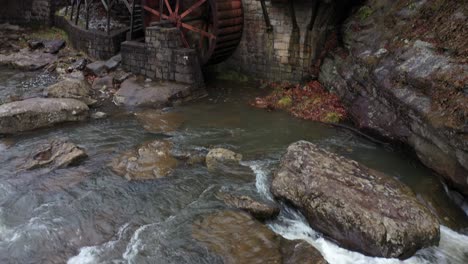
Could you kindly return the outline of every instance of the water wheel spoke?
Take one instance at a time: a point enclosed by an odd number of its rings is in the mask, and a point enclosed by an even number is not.
[[[185,23],[181,23],[181,25],[182,27],[192,31],[195,32],[200,33],[201,35],[206,37],[210,39],[214,39],[216,38],[213,34],[200,29],[189,24]]]
[[[185,36],[184,32],[180,31],[181,37],[183,43],[186,48],[190,48],[190,46]]]
[[[205,0],[200,0],[197,2],[185,11],[180,15],[180,19],[182,19],[186,16],[188,15],[201,5],[207,1]]]
[[[172,9],[168,1],[169,0],[164,0],[165,2],[165,4],[168,10],[170,15],[174,14],[173,13]]]
[[[157,11],[147,6],[142,7],[147,11],[154,15],[158,17],[161,17],[159,11]],[[166,19],[170,18],[167,15],[163,14],[162,13],[162,18]]]
[[[179,4],[180,0],[177,0],[176,3],[175,11],[174,11],[177,15],[179,11],[180,2]]]

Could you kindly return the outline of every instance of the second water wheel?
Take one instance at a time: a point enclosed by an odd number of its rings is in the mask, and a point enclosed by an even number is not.
[[[229,57],[235,50],[239,44],[242,37],[243,26],[244,20],[242,2],[241,0],[163,0],[163,5],[160,9],[160,0],[143,0],[143,7],[145,11],[145,26],[149,26],[152,22],[165,21],[180,29],[182,41],[187,48],[195,48],[198,52],[202,65],[215,64],[223,61]]]

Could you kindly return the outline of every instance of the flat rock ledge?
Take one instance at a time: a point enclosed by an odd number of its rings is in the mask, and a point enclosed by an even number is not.
[[[10,134],[18,132],[31,130],[49,126],[59,123],[73,121],[81,121],[87,119],[89,108],[85,103],[74,99],[56,98],[34,98],[21,101],[18,101],[0,105],[0,134]]]
[[[273,177],[271,191],[277,199],[285,200],[301,210],[313,228],[334,240],[341,246],[370,256],[405,259],[411,256],[419,249],[437,245],[440,238],[439,222],[431,212],[419,202],[413,192],[406,186],[394,178],[368,168],[357,162],[329,152],[309,142],[299,141],[289,146],[286,153],[282,158],[279,168]]]

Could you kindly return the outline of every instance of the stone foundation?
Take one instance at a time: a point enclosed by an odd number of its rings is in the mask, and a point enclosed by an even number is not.
[[[190,84],[195,87],[202,87],[204,82],[197,54],[194,49],[188,49],[184,48],[180,38],[180,34],[179,29],[172,27],[153,26],[146,28],[146,32],[145,43],[133,41],[127,41],[122,44],[122,64],[123,68],[136,74],[140,74],[152,79],[156,79],[179,82],[186,84]]]
[[[120,51],[121,44],[126,38],[126,33],[128,32],[128,28],[111,31],[109,35],[108,33],[94,30],[86,30],[72,23],[64,17],[56,15],[55,18],[55,25],[67,32],[69,40],[72,46],[77,49],[87,53],[90,56],[97,59],[104,60],[108,59],[116,54]]]
[[[0,9],[0,23],[21,24],[26,24],[32,22],[36,22],[47,25],[52,25],[54,21],[53,17],[55,12],[66,0],[2,0],[2,5]]]
[[[266,79],[274,81],[299,81],[317,73],[317,58],[329,34],[335,30],[347,7],[351,5],[353,1],[340,1],[334,1],[326,3],[331,1],[321,1],[313,29],[308,31],[308,27],[312,14],[312,10],[316,1],[297,0],[293,1],[298,29],[293,28],[292,14],[289,3],[285,1],[267,1],[266,6],[272,26],[272,31],[268,31],[263,15],[260,0],[243,0],[244,18],[244,27],[242,40],[234,55],[226,61],[212,68],[216,71],[222,71],[233,70],[251,76],[256,79]]]

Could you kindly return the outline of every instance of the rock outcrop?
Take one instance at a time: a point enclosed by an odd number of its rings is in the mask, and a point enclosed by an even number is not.
[[[282,238],[246,213],[239,211],[226,210],[202,216],[192,224],[192,236],[197,242],[202,244],[210,251],[220,256],[225,264],[244,263],[266,263],[287,264],[291,263],[304,264],[312,263],[319,264],[323,264],[327,263],[316,249],[302,241],[288,241]]]
[[[418,200],[409,188],[394,178],[368,168],[356,162],[329,152],[311,143],[304,141],[299,141],[289,146],[286,154],[282,157],[280,167],[275,174],[272,182],[271,191],[275,197],[291,203],[303,212],[311,226],[339,243],[343,247],[372,256],[392,258],[407,258],[413,255],[417,250],[439,244],[439,223],[436,217],[425,207]]]
[[[85,120],[88,116],[88,106],[82,102],[74,99],[40,98],[33,98],[31,99],[23,100],[0,105],[0,134],[9,134],[17,132],[26,131],[49,126],[59,123],[71,121],[80,121]]]
[[[41,145],[38,149],[31,152],[30,156],[26,160],[23,169],[29,170],[39,168],[46,167],[52,170],[54,169],[68,167],[66,166],[74,165],[86,158],[87,156],[86,152],[81,148],[77,146],[73,143],[60,139],[52,140],[46,144]]]
[[[162,178],[169,175],[177,165],[177,161],[170,153],[172,145],[169,141],[157,140],[142,145],[139,149],[129,151],[124,153],[119,157],[113,160],[111,166],[114,172],[130,180],[146,180]]]
[[[373,130],[385,136],[408,144],[414,149],[423,163],[443,176],[449,185],[468,196],[468,91],[466,81],[468,77],[468,66],[465,61],[468,54],[468,40],[463,32],[467,31],[464,3],[459,1],[439,1],[437,5],[430,1],[416,1],[410,5],[403,1],[369,1],[343,24],[344,48],[337,49],[324,60],[319,79],[322,84],[339,95],[348,108],[348,113],[361,128]]]

